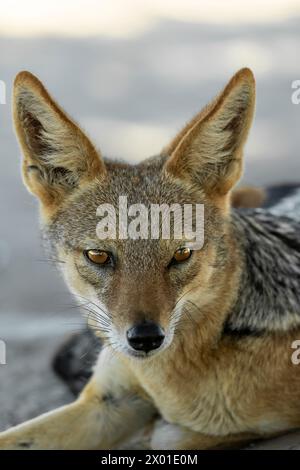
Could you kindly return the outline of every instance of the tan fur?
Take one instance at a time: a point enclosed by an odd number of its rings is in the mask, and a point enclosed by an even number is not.
[[[227,218],[230,210],[230,201],[237,205],[259,205],[262,201],[261,193],[251,189],[232,191],[242,172],[242,152],[254,111],[255,87],[252,73],[246,68],[237,73],[214,102],[192,120],[162,153],[162,169],[156,170],[156,160],[150,160],[136,170],[120,164],[105,164],[86,137],[52,100],[38,80],[24,71],[17,78],[15,84],[14,112],[16,129],[25,156],[24,177],[29,189],[41,199],[44,220],[51,226],[61,216],[61,231],[69,222],[74,246],[58,246],[57,253],[64,261],[62,268],[66,281],[75,295],[85,297],[96,309],[88,318],[90,325],[96,327],[101,318],[110,323],[110,333],[115,341],[124,338],[124,331],[143,315],[161,324],[168,333],[165,349],[142,359],[131,357],[124,349],[108,345],[100,355],[92,379],[75,403],[44,415],[0,434],[0,449],[44,448],[69,449],[98,449],[119,447],[138,430],[147,429],[150,447],[154,449],[193,449],[216,448],[240,445],[251,439],[275,435],[300,425],[300,374],[291,361],[291,344],[300,334],[300,328],[271,331],[260,337],[249,336],[238,342],[222,333],[223,325],[238,296],[244,261]],[[121,190],[123,176],[129,175],[125,185],[128,190],[131,183],[133,195],[142,185],[142,196],[148,198],[146,180],[162,171],[161,181],[170,200],[180,192],[185,199],[195,192],[207,207],[208,231],[204,248],[195,254],[189,271],[180,271],[166,276],[165,266],[169,255],[176,248],[173,242],[159,240],[159,257],[157,245],[144,242],[142,255],[136,246],[116,241],[112,249],[131,260],[115,272],[111,281],[101,280],[96,272],[89,268],[81,252],[95,242],[88,227],[88,211],[93,209],[93,196],[101,198],[115,197]],[[23,89],[31,96],[27,106],[43,120],[47,132],[43,144],[61,139],[61,152],[49,154],[45,163],[45,149],[34,135],[27,135],[32,126],[20,117],[20,94]],[[50,184],[48,169],[29,175],[31,164],[39,166],[59,164],[72,173],[66,180],[64,172],[58,172],[59,179]],[[78,217],[77,203],[85,220],[77,242],[73,217]],[[180,324],[186,302],[197,306],[190,313],[190,320]],[[222,240],[226,254],[220,263],[219,246],[211,241],[217,234]],[[99,298],[97,287],[103,282],[103,298]],[[172,318],[174,303],[178,308],[178,318]],[[41,155],[32,153],[32,147],[37,149]],[[74,135],[78,152],[74,153]],[[116,192],[109,193],[112,184]],[[64,142],[67,154],[64,159]]]
[[[242,148],[247,137],[253,116],[255,103],[255,84],[252,72],[248,69],[241,69],[231,80],[215,101],[192,120],[165,151],[172,156],[167,163],[167,170],[176,175],[180,172],[181,178],[186,172],[186,166],[195,166],[200,160],[204,183],[210,193],[215,197],[219,194],[224,195],[229,191],[240,177],[242,172]],[[223,177],[217,179],[210,166],[206,171],[207,165],[215,163],[217,152],[219,158],[226,158],[226,152],[232,151],[229,167]],[[240,131],[238,140],[235,144],[233,149],[229,148],[231,134],[230,129],[226,129],[227,125],[236,126],[235,119],[237,106],[240,106],[243,114],[243,127]]]
[[[260,207],[265,202],[266,196],[265,191],[261,188],[257,188],[249,186],[243,186],[245,187],[238,188],[232,191],[231,196],[231,206],[238,208],[251,208]]]
[[[29,117],[23,116],[23,119],[30,119],[31,115],[38,113],[41,117],[45,139],[50,142],[63,141],[65,146],[55,154],[55,165],[69,170],[83,177],[82,182],[94,178],[95,174],[100,174],[106,171],[96,150],[82,131],[65,113],[54,101],[37,78],[28,72],[24,71],[19,73],[15,79],[13,99],[13,112],[15,127],[24,156],[23,167],[24,181],[29,190],[40,198],[44,205],[44,211],[51,214],[63,200],[67,189],[57,185],[46,185],[45,181],[41,179],[37,170],[42,166],[30,145],[31,133],[26,133],[21,114],[22,110],[20,103],[24,100],[29,103],[28,110]],[[46,167],[52,165],[50,155],[48,161],[43,162]]]

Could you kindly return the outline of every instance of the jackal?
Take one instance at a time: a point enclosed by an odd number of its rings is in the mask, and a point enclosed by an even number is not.
[[[23,174],[26,186],[40,201],[42,228],[47,249],[60,261],[59,266],[70,289],[87,311],[89,324],[104,341],[92,378],[76,401],[0,434],[0,449],[116,449],[137,432],[146,431],[151,449],[201,449],[240,445],[248,440],[274,435],[300,426],[300,368],[291,362],[293,340],[300,339],[300,224],[291,219],[261,210],[236,210],[231,207],[232,190],[242,175],[242,154],[255,108],[255,81],[250,69],[241,69],[212,103],[194,117],[161,153],[137,165],[106,161],[82,131],[53,100],[38,79],[28,72],[20,72],[15,80],[13,109],[16,131],[24,155]],[[204,204],[204,245],[198,251],[186,247],[186,239],[98,238],[96,234],[97,208],[104,203],[117,207],[120,194],[127,197],[129,204]]]

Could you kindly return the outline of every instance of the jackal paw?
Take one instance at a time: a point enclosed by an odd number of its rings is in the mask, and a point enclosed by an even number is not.
[[[155,423],[151,439],[151,449],[156,450],[174,450],[178,449],[185,436],[184,429],[180,426],[166,422],[162,418]]]

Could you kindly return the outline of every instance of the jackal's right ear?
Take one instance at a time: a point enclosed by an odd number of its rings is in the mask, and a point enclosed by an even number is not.
[[[23,172],[25,183],[30,191],[38,196],[44,206],[49,207],[57,206],[75,187],[104,173],[105,167],[101,157],[83,132],[62,110],[50,96],[39,80],[29,72],[22,72],[17,75],[14,84],[13,109],[16,132],[24,155]]]

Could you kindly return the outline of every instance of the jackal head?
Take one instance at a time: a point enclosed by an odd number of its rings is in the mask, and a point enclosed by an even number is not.
[[[22,72],[16,77],[14,91],[14,118],[16,131],[24,155],[23,174],[26,187],[39,198],[44,232],[55,257],[59,259],[63,274],[70,289],[87,308],[90,325],[116,349],[130,356],[149,357],[163,350],[176,341],[175,331],[183,331],[187,324],[204,332],[211,321],[221,325],[232,300],[232,296],[236,295],[234,275],[236,271],[230,220],[230,199],[232,189],[242,174],[242,151],[252,119],[255,99],[255,87],[253,75],[249,69],[241,69],[230,81],[217,98],[191,121],[159,155],[136,165],[106,161],[79,127],[53,100],[38,79],[28,72]],[[149,209],[151,205],[204,204],[204,242],[200,249],[191,249],[184,234],[180,237],[145,237],[135,220],[135,234],[140,232],[140,236],[127,237],[113,236],[112,223],[119,218],[119,196],[126,196],[128,207],[137,204]],[[98,207],[106,207],[108,237],[98,237],[96,230],[99,219]],[[195,227],[194,213],[191,224]],[[170,223],[174,226],[175,214]]]

